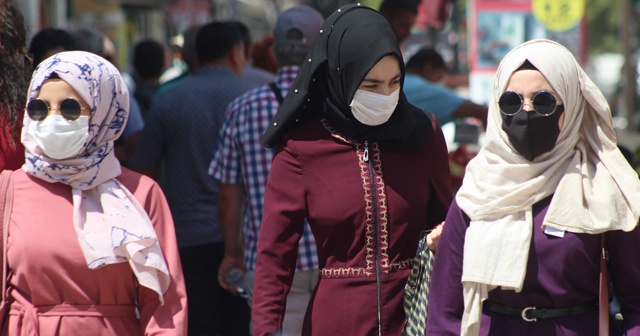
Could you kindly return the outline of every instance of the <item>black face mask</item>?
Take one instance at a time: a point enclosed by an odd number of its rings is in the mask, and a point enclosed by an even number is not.
[[[553,149],[560,133],[560,129],[558,125],[559,120],[564,111],[564,105],[558,105],[556,111],[552,114],[548,116],[543,116],[533,111],[521,111],[512,116],[501,114],[503,119],[502,128],[507,134],[511,143],[518,153],[531,162],[536,157]]]

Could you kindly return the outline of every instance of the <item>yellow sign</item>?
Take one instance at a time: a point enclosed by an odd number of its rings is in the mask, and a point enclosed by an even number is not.
[[[535,18],[547,29],[553,31],[566,31],[578,24],[584,15],[586,0],[532,0],[532,11]]]

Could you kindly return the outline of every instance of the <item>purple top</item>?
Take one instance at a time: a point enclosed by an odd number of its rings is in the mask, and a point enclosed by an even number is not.
[[[489,293],[489,300],[510,307],[565,308],[598,300],[600,235],[566,233],[563,238],[547,235],[540,229],[551,199],[551,196],[533,206],[534,223],[532,239],[523,287],[521,293],[497,288]],[[431,279],[428,312],[427,335],[459,335],[463,306],[463,293],[461,281],[465,233],[470,221],[454,200],[449,210],[446,220],[446,224],[439,242]],[[614,231],[606,233],[606,244],[609,251],[608,265],[613,288],[621,304],[621,312],[624,318],[623,331],[628,335],[640,335],[640,229],[636,228],[632,232]],[[598,335],[598,310],[580,315],[527,322],[521,318],[492,312],[484,312],[481,320],[480,335],[509,335],[517,331],[517,335]]]

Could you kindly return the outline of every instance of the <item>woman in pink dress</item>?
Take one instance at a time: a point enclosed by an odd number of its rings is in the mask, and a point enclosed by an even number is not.
[[[129,94],[118,70],[105,59],[90,53],[75,51],[59,53],[45,60],[35,71],[30,85],[21,139],[26,149],[26,161],[21,169],[12,173],[13,199],[7,238],[7,294],[8,314],[5,318],[0,335],[186,335],[186,297],[172,219],[167,204],[159,186],[150,179],[121,167],[113,152],[113,143],[121,134],[127,119],[129,104]]]

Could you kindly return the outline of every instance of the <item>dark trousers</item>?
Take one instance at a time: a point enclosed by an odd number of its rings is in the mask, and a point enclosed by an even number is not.
[[[230,294],[219,285],[217,279],[217,272],[224,254],[224,243],[211,244],[184,248],[179,249],[182,264],[186,287],[188,303],[188,322],[189,336],[239,336],[250,335],[250,309],[245,299]]]

